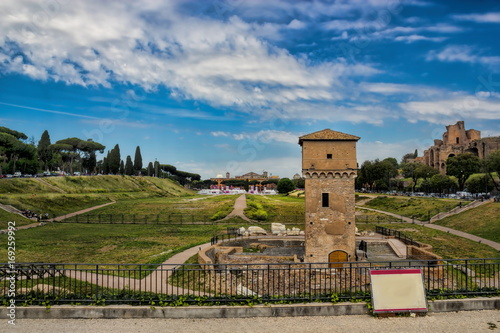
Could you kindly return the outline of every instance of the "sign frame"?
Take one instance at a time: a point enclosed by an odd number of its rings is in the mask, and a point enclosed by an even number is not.
[[[370,283],[373,309],[373,314],[403,312],[428,312],[428,307],[422,273],[421,269],[410,268],[408,269],[375,269],[370,271],[371,285]]]

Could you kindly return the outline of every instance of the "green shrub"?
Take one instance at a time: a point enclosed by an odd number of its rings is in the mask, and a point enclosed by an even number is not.
[[[217,212],[209,218],[213,221],[219,220],[225,218],[228,214],[229,213],[223,211],[219,211]]]
[[[268,218],[268,214],[265,210],[261,209],[257,209],[257,210],[252,211],[248,214],[251,219],[262,221],[266,220]]]

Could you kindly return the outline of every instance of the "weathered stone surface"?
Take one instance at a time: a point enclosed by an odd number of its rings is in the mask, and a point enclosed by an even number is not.
[[[337,136],[332,134],[329,129],[300,137],[299,143],[302,147],[302,172],[305,179],[305,191],[306,195],[305,206],[305,232],[306,236],[304,262],[330,262],[330,254],[344,252],[343,256],[337,257],[345,257],[349,260],[355,260],[355,207],[354,184],[357,173],[356,142],[360,137],[348,135]]]
[[[274,235],[281,235],[286,233],[286,226],[280,223],[272,223],[271,226],[271,233]]]
[[[250,236],[261,235],[265,235],[268,233],[263,228],[256,226],[251,226],[249,227],[248,227],[247,231]]]

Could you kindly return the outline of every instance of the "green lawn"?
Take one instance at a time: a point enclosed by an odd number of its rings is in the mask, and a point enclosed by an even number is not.
[[[498,251],[489,246],[472,241],[464,238],[416,224],[402,224],[378,224],[384,227],[391,229],[399,230],[407,236],[417,241],[431,245],[433,248],[433,252],[446,259],[481,258],[499,258]],[[375,232],[375,225],[371,224],[357,224],[359,231],[370,230]]]
[[[304,224],[305,201],[304,197],[298,197],[278,195],[269,196],[253,195],[247,195],[247,203],[254,202],[260,204],[262,208],[267,214],[266,222],[270,223],[275,222],[287,224],[287,222],[291,224]]]
[[[431,217],[441,212],[446,212],[456,207],[462,202],[462,204],[467,204],[468,202],[456,200],[431,198],[405,197],[396,197],[378,196],[373,199],[365,203],[364,206],[389,212],[408,217],[414,217],[419,220],[426,221]]]
[[[213,196],[205,197],[201,196],[181,197],[158,197],[122,199],[111,205],[80,215],[83,220],[86,215],[106,214],[117,215],[125,214],[129,215],[133,214],[142,215],[155,215],[182,214],[188,216],[193,216],[201,218],[207,218],[208,222],[211,217],[219,212],[224,212],[226,215],[219,214],[222,218],[232,211],[237,195],[225,195],[221,196]]]
[[[457,215],[451,216],[434,223],[436,224],[465,232],[500,243],[500,203],[494,202],[469,210]]]
[[[16,241],[16,262],[83,263],[161,263],[180,249],[208,242],[212,236],[225,231],[228,225],[176,226],[155,225],[63,224],[52,223],[45,226],[24,230],[18,230],[15,235]],[[7,255],[7,247],[3,245],[0,249],[0,261],[6,261]],[[7,244],[7,234],[1,234],[0,239],[0,244]]]

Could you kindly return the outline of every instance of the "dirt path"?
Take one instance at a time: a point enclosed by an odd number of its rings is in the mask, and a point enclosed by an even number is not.
[[[93,273],[82,270],[63,270],[61,273],[68,277],[95,284],[105,288],[121,289],[130,288],[128,289],[144,292],[150,292],[177,295],[209,295],[201,291],[196,291],[185,289],[169,284],[169,278],[175,271],[179,267],[200,250],[211,246],[211,243],[205,243],[182,252],[173,256],[164,262],[154,271],[142,279],[137,279],[129,277],[121,277],[110,275]]]
[[[244,209],[247,208],[246,199],[246,195],[242,193],[235,201],[234,207],[232,212],[226,216],[223,220],[228,219],[234,217],[239,217],[246,221],[251,222],[255,222],[244,215]]]
[[[111,202],[96,206],[85,209],[71,213],[61,216],[51,219],[50,219],[46,221],[53,222],[57,222],[65,219],[71,217],[89,212],[112,204],[116,203],[116,201],[111,201]]]
[[[78,211],[54,218],[52,219],[42,220],[39,222],[33,223],[26,225],[20,226],[15,229],[20,230],[28,229],[45,225],[48,222],[57,222],[67,218],[86,213],[87,212],[107,206],[116,203],[116,200],[111,202],[100,205],[92,207]],[[3,231],[7,232],[7,228],[1,231]]]
[[[39,182],[58,192],[66,194],[67,192],[64,190],[56,186],[49,183],[44,180],[37,177],[38,178],[32,178]]]

